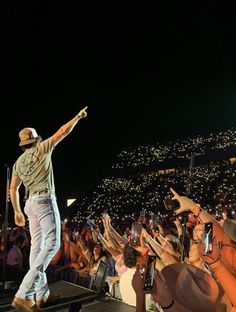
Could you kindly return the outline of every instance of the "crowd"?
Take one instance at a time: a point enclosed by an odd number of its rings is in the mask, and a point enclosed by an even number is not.
[[[48,279],[65,280],[93,290],[95,278],[101,264],[106,265],[106,279],[103,289],[103,293],[136,308],[136,312],[153,311],[194,312],[222,311],[231,312],[236,311],[236,190],[235,160],[226,156],[224,159],[197,164],[192,169],[191,175],[188,167],[169,167],[126,175],[103,178],[93,192],[76,203],[77,211],[76,216],[61,221],[61,236],[60,247],[52,259],[46,271]],[[173,156],[178,157],[203,154],[209,151],[233,149],[235,142],[235,130],[231,130],[204,138],[198,137],[194,139],[162,145],[154,148],[137,149],[133,154],[126,151],[120,154],[118,158],[122,159],[117,168],[142,165],[143,160],[147,165],[155,161],[162,162]],[[6,264],[6,280],[14,280],[17,288],[29,268],[30,237],[28,226],[14,228],[8,231],[6,242],[0,246],[0,265]],[[179,207],[169,211],[164,203],[166,197],[176,201]],[[146,280],[149,259],[154,259],[153,273]],[[206,241],[205,230],[208,223],[211,227],[212,240]]]
[[[167,215],[163,203],[163,198],[170,196],[170,187],[175,187],[180,193],[185,194],[188,184],[189,168],[178,168],[173,170],[150,172],[143,174],[134,175],[127,177],[112,177],[103,179],[97,186],[93,192],[76,203],[77,207],[77,213],[74,218],[75,222],[81,222],[89,215],[93,218],[97,219],[106,208],[113,217],[113,220],[123,224],[128,219],[136,218],[140,209],[144,208],[149,213],[154,213],[163,218]],[[191,198],[202,205],[210,213],[215,213],[219,218],[225,208],[228,212],[235,215],[236,207],[236,187],[235,163],[231,163],[228,159],[223,161],[211,162],[205,165],[194,167],[191,181]]]
[[[208,157],[214,158],[218,155],[224,155],[232,151],[235,152],[236,129],[232,128],[224,131],[203,136],[199,135],[195,137],[189,137],[185,139],[178,139],[160,144],[162,143],[157,143],[154,145],[149,145],[141,146],[124,150],[117,156],[117,158],[112,167],[115,169],[136,168],[149,167],[153,164],[167,163],[173,160],[177,164],[179,160],[190,159],[191,155],[194,154],[196,158],[210,159]]]
[[[179,195],[175,190],[171,189],[172,197],[179,202],[179,210],[169,212],[169,217],[164,219],[146,214],[144,210],[139,211],[139,217],[128,221],[130,225],[122,230],[118,224],[114,225],[112,218],[106,211],[100,217],[100,223],[88,218],[86,224],[78,224],[65,219],[61,224],[61,247],[51,261],[47,271],[47,278],[62,279],[91,289],[98,269],[101,262],[107,264],[106,291],[108,295],[135,307],[137,311],[143,312],[147,310],[152,311],[233,311],[236,306],[235,294],[236,286],[236,219],[231,219],[225,212],[220,219],[209,213],[202,207],[187,197]],[[27,228],[18,228],[9,233],[9,240],[10,244],[5,254],[7,266],[13,268],[15,273],[10,277],[22,275],[27,270],[28,264],[26,260],[30,242]],[[150,289],[144,290],[145,273],[147,262],[149,256],[155,257],[155,267],[153,279],[153,285]],[[213,225],[212,248],[211,253],[205,254],[204,225],[209,222]],[[177,216],[187,213],[187,220],[184,228]]]
[[[93,218],[97,218],[104,209],[108,209],[112,215],[114,220],[122,222],[127,218],[131,218],[136,217],[135,211],[144,208],[148,211],[162,214],[165,214],[163,200],[165,196],[170,196],[169,187],[175,187],[180,193],[185,194],[188,186],[190,156],[194,156],[195,162],[191,182],[191,198],[196,201],[201,203],[207,211],[212,212],[212,209],[217,215],[222,213],[222,207],[227,208],[234,213],[236,193],[235,189],[236,179],[235,172],[236,162],[234,156],[236,152],[235,145],[235,129],[231,129],[226,131],[209,135],[204,137],[200,136],[183,140],[177,140],[173,142],[168,142],[154,146],[143,146],[136,149],[125,150],[117,156],[117,160],[112,167],[120,170],[113,170],[109,176],[104,178],[98,182],[96,188],[89,194],[76,202],[78,212],[75,218],[76,222],[81,222],[88,215],[92,215]],[[178,163],[178,159],[185,159],[184,163]],[[133,172],[132,168],[137,168]]]

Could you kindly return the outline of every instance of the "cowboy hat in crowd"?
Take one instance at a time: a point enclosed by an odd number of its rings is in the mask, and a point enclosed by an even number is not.
[[[211,275],[204,271],[194,266],[183,263],[177,263],[166,266],[161,272],[165,280],[171,295],[173,297],[175,308],[176,309],[172,311],[191,312],[196,312],[225,311],[225,305],[220,302],[224,294],[222,288]]]

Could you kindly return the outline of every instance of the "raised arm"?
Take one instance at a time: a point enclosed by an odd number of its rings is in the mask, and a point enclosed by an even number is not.
[[[185,212],[191,211],[195,217],[196,217],[203,223],[211,222],[216,221],[213,217],[206,212],[201,206],[190,199],[188,197],[179,195],[176,191],[171,188],[172,189],[170,189],[174,196],[171,198],[178,200],[180,204],[180,208],[175,211],[177,215],[178,214]]]
[[[230,300],[233,306],[236,307],[236,298],[235,294],[236,286],[236,278],[234,274],[235,270],[231,270],[226,266],[221,258],[219,244],[217,237],[216,235],[213,240],[213,249],[210,255],[205,255],[204,251],[205,247],[203,242],[198,243],[198,247],[199,253],[201,257],[209,266],[215,278],[216,278],[223,288],[226,294]]]
[[[113,228],[110,223],[110,217],[107,215],[102,217],[102,220],[104,228],[104,236],[105,236],[110,247],[111,247],[115,250],[119,251],[120,247],[120,243],[114,238],[113,232]],[[117,235],[119,235],[118,232]]]
[[[54,135],[53,133],[52,139],[54,146],[55,146],[67,136],[73,129],[80,119],[84,118],[87,116],[87,112],[86,111],[88,107],[87,106],[81,110],[80,111],[77,115],[65,124],[62,126],[60,128]]]
[[[144,237],[147,242],[151,247],[153,250],[159,257],[162,260],[163,264],[167,265],[170,264],[175,263],[177,262],[173,255],[172,255],[160,244],[149,235],[145,229],[142,229],[142,237]]]
[[[180,253],[177,251],[175,251],[169,241],[167,240],[160,234],[158,237],[158,239],[163,247],[164,247],[165,251],[166,251],[172,255],[178,258],[179,256],[180,258]]]
[[[91,252],[90,252],[88,247],[86,245],[82,237],[80,235],[77,240],[78,245],[80,246],[81,250],[87,261],[89,261],[91,256]]]
[[[114,258],[115,258],[120,254],[122,253],[119,250],[115,249],[111,246],[110,246],[108,242],[100,232],[98,235],[99,242],[100,241],[104,247],[113,257]]]
[[[147,241],[147,242],[152,248],[159,257],[161,257],[161,256],[164,251],[164,247],[160,246],[162,245],[160,244],[150,236],[144,228],[142,230],[141,237]]]

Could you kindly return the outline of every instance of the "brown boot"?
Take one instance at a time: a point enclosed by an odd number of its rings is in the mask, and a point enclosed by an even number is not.
[[[27,312],[37,312],[41,311],[39,307],[36,305],[34,300],[23,299],[15,297],[12,302],[11,304],[14,308]]]
[[[44,299],[36,300],[35,304],[36,302],[36,304],[39,308],[44,307],[48,305],[56,302],[60,299],[60,295],[52,293],[50,293],[48,297]]]

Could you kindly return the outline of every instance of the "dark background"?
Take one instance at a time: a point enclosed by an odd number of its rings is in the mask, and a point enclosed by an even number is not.
[[[62,210],[67,197],[80,196],[92,189],[97,177],[106,174],[114,156],[123,149],[141,144],[154,144],[159,141],[215,132],[227,129],[236,125],[235,103],[236,95],[235,81],[236,63],[236,24],[233,7],[225,4],[218,6],[213,2],[205,2],[203,7],[198,4],[171,1],[157,2],[113,2],[108,4],[92,1],[83,1],[56,3],[49,3],[41,1],[8,1],[1,4],[0,14],[1,40],[1,94],[1,118],[0,125],[1,145],[0,166],[2,211],[5,205],[6,163],[10,168],[22,151],[18,146],[18,132],[24,127],[34,127],[43,138],[50,136],[82,108],[88,105],[88,117],[80,122],[69,136],[58,145],[53,155],[55,179],[58,199]]]

